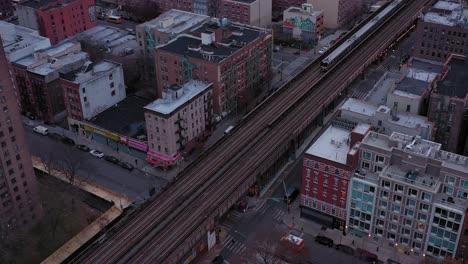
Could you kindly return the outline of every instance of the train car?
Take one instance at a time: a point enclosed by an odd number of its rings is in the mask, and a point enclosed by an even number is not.
[[[394,13],[406,0],[395,0],[386,7],[367,23],[358,30],[350,37],[343,43],[328,55],[321,63],[321,67],[322,71],[326,71],[330,68],[336,63],[341,60],[342,56],[353,49],[358,43],[364,39],[378,26],[390,15]]]

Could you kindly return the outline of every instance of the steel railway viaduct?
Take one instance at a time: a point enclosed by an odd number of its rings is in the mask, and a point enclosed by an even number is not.
[[[223,138],[189,165],[170,186],[151,200],[127,213],[120,221],[68,258],[65,263],[179,263],[193,250],[200,245],[200,241],[206,241],[207,232],[213,228],[216,222],[255,182],[267,178],[286,162],[313,129],[322,124],[323,118],[345,94],[347,86],[355,79],[362,74],[366,67],[417,20],[424,9],[435,0],[407,0],[407,4],[403,6],[363,40],[334,67],[325,73],[320,71],[320,60],[313,62],[284,86],[265,100],[242,119],[230,135]],[[325,58],[333,49],[320,57]]]

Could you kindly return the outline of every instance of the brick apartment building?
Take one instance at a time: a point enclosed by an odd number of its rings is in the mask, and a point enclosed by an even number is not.
[[[12,16],[13,14],[13,10],[12,1],[10,0],[0,0],[0,19],[6,18]]]
[[[53,45],[54,45],[67,38],[91,28],[97,25],[97,19],[95,11],[95,0],[39,0],[41,1],[31,0],[17,5],[17,13],[20,26],[28,27],[39,31],[42,36],[48,37]]]
[[[146,160],[154,165],[165,167],[175,165],[184,154],[183,152],[190,152],[196,142],[210,127],[212,119],[212,85],[201,81],[190,80],[181,87],[176,85],[170,87],[163,95],[163,99],[158,99],[145,107],[145,117],[149,151],[148,151]]]
[[[190,0],[182,1],[160,0],[151,0],[157,3],[159,9],[156,11],[163,13],[168,11],[174,9],[187,12],[191,12],[199,15],[203,15],[217,17],[219,5],[217,1],[213,0]],[[111,5],[116,6],[122,5],[124,12],[128,5],[130,5],[135,1],[127,1],[123,2],[120,0],[102,0],[100,1]]]
[[[90,119],[125,99],[126,95],[122,65],[111,61],[105,60],[95,64],[90,61],[86,61],[82,68],[60,75],[61,79],[61,86],[63,93],[63,98],[66,110],[69,118],[80,121],[84,119]]]
[[[349,233],[365,237],[382,245],[390,244],[395,245],[395,250],[419,256],[424,254],[436,257],[455,257],[461,243],[467,243],[468,241],[462,242],[461,236],[465,231],[464,223],[466,218],[468,191],[468,158],[440,150],[441,145],[432,141],[424,140],[417,136],[410,136],[395,132],[389,136],[370,131],[361,143],[359,151],[359,167],[351,180],[347,224]]]
[[[265,29],[228,22],[224,20],[220,22],[209,22],[187,34],[183,34],[166,44],[156,48],[155,53],[156,76],[158,97],[162,97],[163,91],[175,84],[180,86],[191,79],[203,81],[213,84],[213,104],[215,113],[236,111],[242,98],[241,92],[254,92],[262,82],[267,80],[271,70],[272,56],[272,35],[270,31]]]
[[[307,3],[312,4],[314,8],[319,9],[324,11],[324,26],[328,28],[337,28],[344,25],[360,14],[363,6],[361,0],[293,0],[273,0],[273,10],[282,12],[290,7],[296,7],[300,8],[302,4]]]
[[[305,42],[309,42],[318,40],[322,36],[324,27],[323,25],[324,21],[324,16],[322,10],[314,9],[311,4],[302,4],[301,8],[294,7],[290,7],[283,12],[283,31],[292,37],[299,39]]]
[[[348,188],[350,179],[357,165],[359,143],[370,129],[370,125],[360,124],[354,128],[334,124],[325,131],[304,154],[302,183],[301,198],[301,217],[307,218],[313,220],[329,227],[338,229],[344,231],[346,220],[346,202],[348,195]]]
[[[468,72],[468,59],[464,56],[451,54],[444,65],[442,74],[440,79],[435,83],[430,95],[428,116],[430,121],[434,122],[435,127],[434,140],[442,144],[442,149],[452,152],[464,155],[468,155],[468,88],[467,90],[468,76],[464,73]]]
[[[265,27],[271,25],[272,13],[272,0],[220,0],[219,17],[221,19],[225,18],[231,21],[237,22],[250,25]]]
[[[438,1],[420,20],[417,26],[416,35],[416,40],[414,46],[413,55],[416,57],[438,61],[446,61],[451,54],[457,54],[464,55],[468,54],[468,9],[458,1],[453,0],[451,1]]]
[[[137,25],[135,30],[140,54],[144,58],[148,58],[144,60],[145,76],[153,76],[155,71],[154,66],[154,52],[156,46],[168,43],[172,39],[176,38],[178,35],[189,32],[194,29],[209,21],[210,17],[180,10],[172,9],[150,21]]]
[[[33,168],[28,146],[26,142],[22,123],[15,94],[15,89],[9,71],[9,66],[3,48],[2,42],[0,37],[0,88],[0,106],[2,109],[1,114],[0,144],[2,148],[0,155],[1,170],[0,183],[0,233],[3,239],[16,229],[30,227],[40,219],[42,215],[42,211],[36,178]]]
[[[65,118],[66,114],[60,78],[60,74],[66,73],[81,68],[88,57],[87,53],[81,51],[81,45],[75,42],[61,44],[44,50],[38,51],[34,54],[17,61],[12,64],[13,75],[17,85],[20,103],[23,112],[31,114],[46,122],[53,123],[57,122]]]

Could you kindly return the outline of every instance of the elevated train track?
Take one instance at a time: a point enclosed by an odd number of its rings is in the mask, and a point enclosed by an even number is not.
[[[256,114],[250,114],[235,130],[232,136],[227,137],[213,147],[183,172],[180,179],[133,217],[132,221],[118,228],[116,233],[96,244],[69,262],[82,263],[173,263],[181,259],[206,232],[208,227],[230,207],[225,205],[234,203],[239,197],[255,180],[256,176],[262,173],[268,158],[277,158],[278,154],[287,153],[296,136],[293,128],[302,127],[312,122],[322,111],[321,105],[329,104],[344,88],[348,83],[347,79],[368,63],[369,59],[379,53],[382,46],[388,45],[403,27],[401,23],[410,23],[421,10],[425,0],[409,1],[408,5],[397,14],[394,20],[381,26],[380,31],[366,41],[347,58],[342,61],[342,67],[331,69],[325,74],[321,73],[319,63],[314,63],[287,89],[281,90],[281,96],[273,96],[269,99],[272,103],[260,105]]]

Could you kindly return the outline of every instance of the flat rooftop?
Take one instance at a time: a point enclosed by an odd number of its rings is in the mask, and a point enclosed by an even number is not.
[[[360,114],[364,116],[375,116],[375,112],[377,111],[378,107],[378,106],[353,98],[348,98],[345,102],[340,108],[340,110],[345,110]]]
[[[43,75],[44,76],[56,71],[63,72],[67,72],[61,70],[69,67],[68,66],[79,62],[83,62],[83,64],[88,57],[88,53],[81,51],[73,53],[69,54],[56,58],[58,62],[60,66],[56,66],[52,64],[52,61],[40,65],[36,67],[29,68],[28,71],[39,75]]]
[[[416,58],[412,58],[414,59],[411,62],[411,68],[418,70],[422,70],[430,73],[434,73],[438,74],[442,73],[443,68],[443,64],[441,63],[434,62],[421,60]]]
[[[427,22],[449,26],[455,26],[468,27],[467,17],[468,15],[464,10],[463,3],[452,2],[446,1],[439,1],[434,5],[433,5],[432,9],[424,15],[424,21]]]
[[[132,95],[127,97],[115,105],[102,112],[88,121],[98,126],[113,132],[130,137],[134,137],[140,134],[142,130],[145,127],[144,110],[143,106],[148,104],[151,100],[149,99]]]
[[[221,39],[222,44],[202,45],[201,38],[193,36],[181,35],[167,44],[158,47],[158,49],[169,52],[198,59],[205,60],[211,57],[211,61],[215,63],[219,63],[230,56],[237,51],[242,49],[243,47],[242,43],[249,43],[265,35],[267,31],[261,29],[234,23],[223,26],[224,29],[233,33]],[[211,30],[215,30],[221,27],[215,23],[209,22],[191,32],[200,34]]]
[[[172,97],[172,94],[168,94],[164,99],[158,99],[149,104],[144,107],[146,110],[150,110],[164,115],[168,115],[172,113],[179,108],[191,100],[204,92],[212,86],[213,84],[195,80],[190,80],[181,87],[182,91],[182,96],[176,99]]]
[[[62,53],[66,51],[67,49],[71,49],[75,46],[77,45],[81,47],[79,43],[75,42],[66,42],[46,49],[37,51],[37,52],[44,53],[49,57],[49,58],[59,56],[61,52]],[[40,59],[32,54],[31,55],[15,62],[15,64],[17,64],[23,66],[27,68],[32,67],[39,62],[43,58],[41,55]]]
[[[2,38],[3,47],[7,56],[11,62],[16,60],[28,55],[34,51],[34,49],[42,49],[47,48],[51,46],[50,41],[48,38],[39,35],[38,31],[34,30],[24,27],[19,26],[0,20],[0,34]],[[32,51],[28,53],[23,53],[23,55],[14,56],[13,54],[16,53],[18,54],[27,49]]]
[[[104,52],[109,51],[114,55],[119,56],[123,55],[121,53],[123,49],[129,48],[134,49],[134,53],[127,56],[131,57],[134,56],[134,57],[138,56],[137,51],[138,45],[136,40],[136,36],[129,34],[129,32],[112,26],[98,25],[94,27],[82,32],[75,35],[67,39],[67,41],[78,41],[87,43],[89,45],[94,46],[99,48]]]
[[[465,59],[452,58],[449,63],[449,70],[447,74],[444,79],[439,81],[437,86],[436,93],[441,94],[447,96],[461,98],[463,99],[467,97],[468,91],[467,84],[468,86],[468,74],[466,74],[468,71],[468,61],[465,56]]]
[[[105,60],[100,62],[96,64],[91,64],[88,71],[84,73],[81,72],[81,69],[78,71],[71,72],[67,74],[61,76],[61,78],[68,80],[75,83],[81,83],[79,84],[85,83],[111,71],[121,66],[119,63],[114,62]]]
[[[407,184],[416,186],[436,192],[438,190],[441,180],[439,175],[433,175],[427,174],[420,170],[419,171],[415,170],[413,166],[408,166],[402,163],[398,165],[389,165],[382,171],[381,176],[390,178],[392,180],[398,180]]]
[[[282,13],[291,13],[298,14],[306,16],[312,16],[317,15],[323,12],[322,11],[322,10],[317,9],[313,9],[312,12],[310,12],[301,8],[302,7],[289,7]]]
[[[171,9],[152,20],[138,25],[139,26],[147,27],[156,29],[160,32],[167,32],[171,33],[178,34],[185,31],[194,26],[210,19],[210,16],[201,15],[175,9]]]
[[[58,0],[32,0],[28,1],[18,4],[19,5],[30,7],[35,9],[39,9],[52,3],[58,2]],[[68,1],[70,2],[74,1],[72,0],[73,1]]]
[[[307,154],[322,158],[328,160],[343,164],[347,164],[347,155],[350,149],[349,143],[351,131],[334,126],[329,126],[325,132],[320,136],[306,152]]]
[[[394,94],[407,97],[421,96],[428,90],[429,86],[430,83],[425,81],[406,76],[397,84],[396,85],[394,92]],[[414,96],[409,96],[412,95]]]

